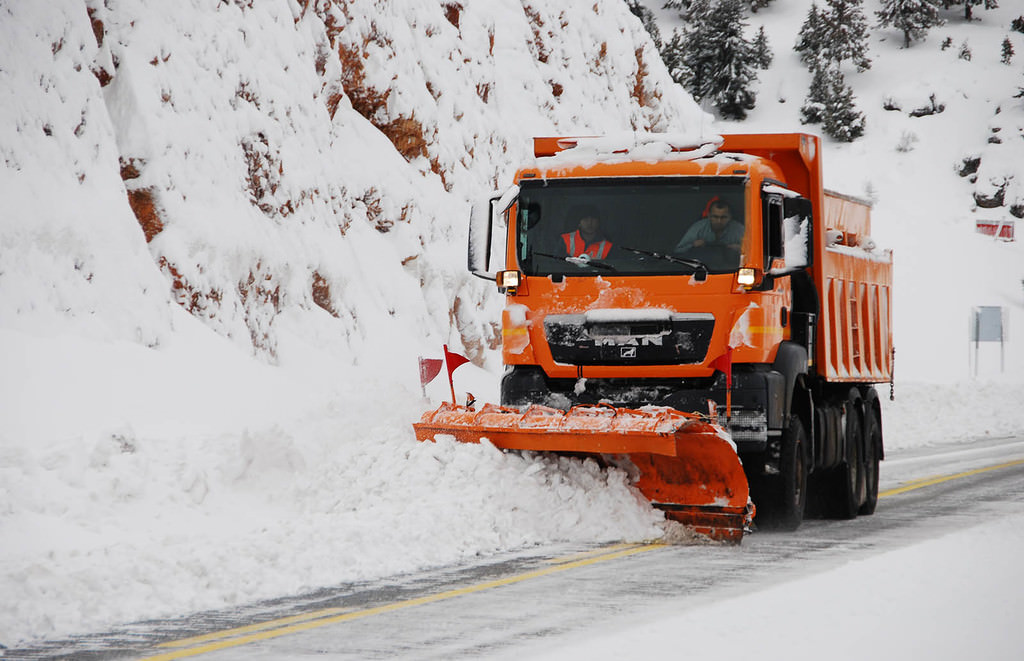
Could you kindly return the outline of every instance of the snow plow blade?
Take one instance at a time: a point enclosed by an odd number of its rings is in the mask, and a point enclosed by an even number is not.
[[[420,422],[413,425],[418,440],[430,441],[440,434],[452,436],[460,442],[475,443],[485,439],[500,449],[595,455],[636,475],[635,485],[652,504],[665,512],[666,517],[683,523],[714,539],[738,543],[753,518],[753,508],[750,504],[748,484],[734,445],[722,428],[697,416],[662,407],[627,409],[608,406],[575,406],[567,412],[534,404],[524,411],[488,404],[477,410],[444,402],[438,409],[425,413]]]

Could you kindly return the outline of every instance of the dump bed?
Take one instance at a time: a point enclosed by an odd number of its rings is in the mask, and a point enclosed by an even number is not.
[[[891,324],[892,252],[876,249],[871,238],[870,207],[866,202],[829,191],[823,191],[822,230],[817,237],[814,276],[820,304],[818,343],[816,353],[817,371],[829,381],[870,382],[886,382],[892,377],[892,329]]]

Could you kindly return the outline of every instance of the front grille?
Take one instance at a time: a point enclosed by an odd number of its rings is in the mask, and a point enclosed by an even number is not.
[[[728,429],[733,440],[738,443],[747,442],[766,442],[769,435],[765,411],[755,410],[733,410],[730,418],[726,419],[726,411],[724,406],[719,406],[718,411],[718,423]]]
[[[674,313],[655,311],[628,311],[597,310],[589,313],[568,315],[548,315],[544,321],[545,334],[554,360],[562,364],[585,365],[612,365],[697,364],[704,362],[714,327],[714,316],[706,313]]]

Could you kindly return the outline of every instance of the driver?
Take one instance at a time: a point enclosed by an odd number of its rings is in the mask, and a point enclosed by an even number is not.
[[[581,205],[573,208],[570,216],[577,219],[577,230],[561,235],[566,255],[570,257],[578,257],[585,254],[592,258],[603,259],[607,257],[613,245],[602,233],[599,211],[593,205]]]
[[[705,209],[704,217],[692,225],[676,246],[674,251],[678,253],[708,245],[719,245],[727,247],[737,252],[741,250],[744,231],[743,224],[732,220],[731,208],[728,202],[716,196],[709,201]]]

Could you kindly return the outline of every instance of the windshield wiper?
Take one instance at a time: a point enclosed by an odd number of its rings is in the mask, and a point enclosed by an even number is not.
[[[652,257],[657,259],[688,266],[694,270],[695,275],[699,276],[703,273],[703,277],[698,277],[699,280],[707,279],[708,269],[707,265],[700,261],[695,259],[682,258],[671,255],[624,246],[621,249],[638,254]]]
[[[579,267],[585,267],[589,266],[601,269],[614,271],[618,270],[614,266],[605,262],[592,258],[585,254],[578,257],[574,257],[560,256],[537,251],[533,251],[532,254],[557,260],[571,263]]]

